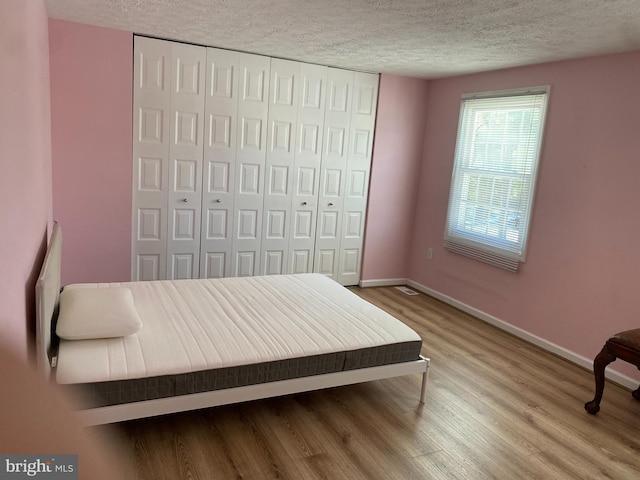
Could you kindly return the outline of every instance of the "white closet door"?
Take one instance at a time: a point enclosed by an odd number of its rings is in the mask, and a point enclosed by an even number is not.
[[[239,53],[208,47],[207,54],[204,162],[202,208],[202,221],[200,267],[200,278],[218,278],[230,276],[233,239],[232,230],[234,211],[235,172],[238,105]]]
[[[291,206],[292,176],[294,165],[297,124],[298,96],[300,63],[277,59],[272,59],[269,101],[266,166],[265,176],[260,275],[286,274],[288,260]]]
[[[358,285],[360,278],[360,269],[361,265],[370,171],[375,123],[378,88],[378,75],[355,72],[354,77],[354,93],[352,97],[352,109],[348,158],[344,196],[342,228],[338,278],[338,282],[344,285]]]
[[[348,286],[359,283],[379,76],[278,59],[135,36],[134,43],[134,104],[132,240],[132,280],[145,280],[245,276],[267,274],[321,272]]]
[[[305,273],[313,271],[318,203],[318,192],[323,141],[327,76],[328,67],[300,63],[297,144],[295,150],[295,157],[293,174],[292,199],[288,273]]]
[[[325,109],[324,142],[318,202],[318,222],[316,236],[314,270],[338,280],[338,265],[340,253],[345,177],[347,166],[352,100],[352,93],[354,72],[329,68],[327,83],[327,100]]]
[[[206,55],[206,48],[173,43],[172,73],[171,86],[171,127],[168,212],[169,231],[167,249],[167,279],[197,278],[199,274],[201,204],[204,110],[204,94]]]
[[[235,176],[236,181],[233,231],[232,268],[231,276],[245,276],[258,275],[260,263],[260,251],[262,224],[264,176],[266,151],[270,58],[248,54],[240,54],[240,66],[237,137],[236,171]]]
[[[168,185],[171,65],[171,44],[150,38],[135,37],[134,49],[133,163],[132,246],[131,277],[134,281],[163,279],[166,271]]]

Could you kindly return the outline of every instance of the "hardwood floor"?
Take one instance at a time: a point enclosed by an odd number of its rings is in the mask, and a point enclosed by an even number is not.
[[[133,478],[142,479],[473,479],[640,479],[640,402],[633,400],[630,392],[607,381],[600,413],[595,417],[584,412],[583,404],[594,396],[593,374],[425,295],[408,296],[391,287],[353,290],[359,295],[395,315],[416,330],[424,340],[423,354],[431,358],[426,404],[418,405],[421,375],[410,376],[280,398],[123,423],[115,426],[95,427],[100,434],[116,434],[119,451],[129,462]]]

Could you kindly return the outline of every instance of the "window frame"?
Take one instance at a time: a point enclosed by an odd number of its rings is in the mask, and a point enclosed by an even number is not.
[[[461,97],[456,143],[444,233],[444,245],[446,249],[504,269],[516,272],[520,264],[526,261],[527,250],[538,175],[542,152],[550,92],[550,85],[524,88],[465,94]],[[475,169],[471,165],[476,146],[475,139],[468,136],[477,134],[465,130],[472,125],[473,118],[464,115],[477,115],[478,108],[467,104],[476,100],[514,100],[518,97],[543,95],[539,105],[531,107],[530,111],[539,113],[539,128],[534,142],[523,142],[522,137],[518,136],[518,147],[526,146],[535,148],[528,158],[533,163],[522,163],[523,169],[530,169],[529,173],[510,173],[484,166]],[[496,182],[508,182],[508,193],[505,199],[507,203],[514,182],[521,182],[525,179],[529,179],[529,183],[523,183],[520,188],[527,189],[525,209],[510,209],[506,205],[491,211],[489,205],[483,205],[479,202],[468,202],[463,198],[469,196],[471,182],[475,177],[478,184],[476,193],[484,192],[479,185],[483,181],[493,181],[491,189],[495,190]],[[488,211],[479,215],[486,225],[482,233],[482,223],[478,229],[475,224],[466,221],[467,216],[472,216],[474,223],[478,213],[474,210],[472,215],[466,211],[462,214],[463,206],[468,203],[467,208],[483,208]],[[493,214],[498,216],[496,223],[501,231],[499,235],[489,234],[489,228]],[[509,233],[518,238],[514,243],[507,238],[507,225],[510,220],[509,215],[513,215],[514,226]],[[496,144],[503,150],[508,143],[503,138],[502,143]],[[498,111],[502,106],[496,104],[494,109],[488,108],[492,112]],[[534,125],[535,121],[531,120],[528,125]],[[493,137],[489,136],[488,145]],[[466,186],[459,182],[467,182]]]

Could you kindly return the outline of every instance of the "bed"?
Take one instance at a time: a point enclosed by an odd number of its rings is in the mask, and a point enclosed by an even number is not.
[[[74,393],[83,407],[76,413],[85,425],[103,424],[303,392],[411,374],[423,374],[419,402],[424,403],[429,360],[420,354],[422,341],[418,334],[398,320],[323,275],[311,274],[212,279],[67,285],[61,290],[60,277],[62,234],[59,224],[55,223],[36,287],[37,318],[36,335],[38,368],[47,379]]]

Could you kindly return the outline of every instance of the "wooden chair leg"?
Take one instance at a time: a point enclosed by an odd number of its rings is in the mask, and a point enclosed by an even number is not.
[[[603,394],[605,378],[605,368],[611,363],[617,359],[609,350],[606,343],[599,354],[595,357],[593,366],[595,381],[595,396],[592,401],[585,403],[584,409],[591,414],[596,414],[600,409],[600,404]]]

